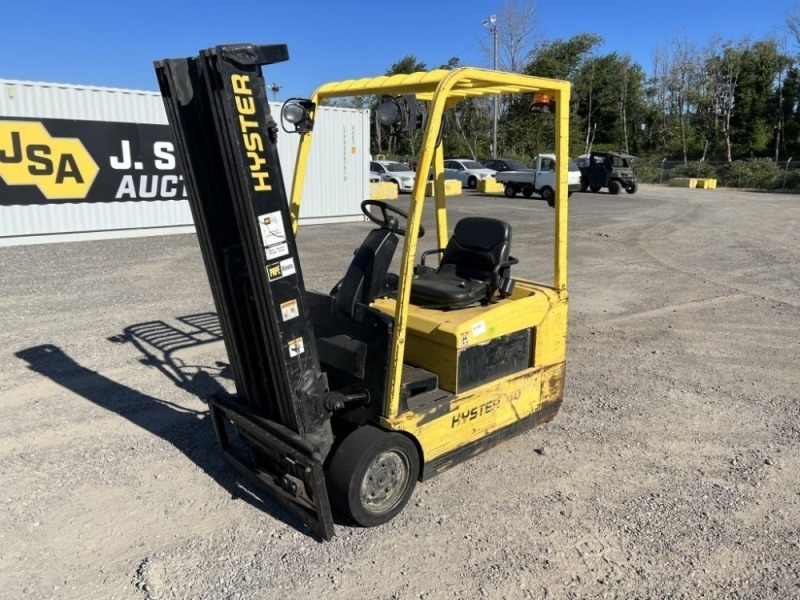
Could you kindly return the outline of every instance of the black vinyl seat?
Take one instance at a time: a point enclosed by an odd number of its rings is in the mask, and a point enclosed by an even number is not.
[[[398,236],[390,229],[385,227],[370,232],[365,240],[357,250],[345,276],[332,293],[336,296],[335,313],[340,316],[347,316],[352,318],[358,304],[369,304],[377,297],[396,292],[397,276],[387,273],[398,243]]]
[[[458,222],[446,248],[427,251],[422,256],[422,263],[417,268],[417,276],[412,283],[411,302],[420,306],[440,308],[455,308],[467,306],[480,302],[489,303],[498,291],[501,297],[507,297],[513,289],[514,283],[510,276],[510,267],[519,261],[510,256],[511,226],[507,223],[497,219],[481,217],[466,217]],[[435,253],[443,253],[438,270],[425,266],[425,257]]]

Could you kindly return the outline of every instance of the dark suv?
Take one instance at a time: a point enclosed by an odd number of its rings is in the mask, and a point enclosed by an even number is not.
[[[607,187],[610,194],[618,194],[623,189],[630,194],[634,194],[638,188],[634,172],[631,167],[631,162],[635,157],[628,154],[613,152],[592,152],[579,158],[578,163],[581,173],[581,191],[591,190],[593,193]]]

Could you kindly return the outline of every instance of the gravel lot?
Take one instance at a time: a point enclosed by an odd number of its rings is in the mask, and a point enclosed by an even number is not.
[[[202,398],[219,386],[231,387],[196,238],[191,235],[0,248],[2,373],[0,377],[0,597],[10,599],[359,598],[800,598],[800,376],[800,196],[724,190],[688,190],[643,186],[637,195],[575,194],[570,205],[570,275],[571,310],[565,403],[555,422],[509,441],[419,486],[405,511],[389,525],[367,530],[340,523],[333,542],[318,543],[273,502],[259,498],[220,458]],[[514,225],[513,254],[522,260],[515,273],[552,280],[552,212],[543,201],[472,195],[451,199],[451,227],[458,217],[489,212]],[[369,224],[302,227],[299,240],[308,288],[325,290],[338,280]]]

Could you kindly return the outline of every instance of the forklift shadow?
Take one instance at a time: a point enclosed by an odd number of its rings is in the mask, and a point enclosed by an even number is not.
[[[186,456],[235,499],[240,499],[291,527],[305,533],[311,533],[308,528],[267,495],[259,494],[258,490],[242,479],[224,460],[219,451],[213,429],[208,421],[208,411],[189,409],[143,393],[114,381],[79,364],[56,345],[45,344],[15,352],[16,356],[27,363],[30,369],[102,408],[114,413],[171,444]],[[206,371],[200,370],[183,386],[202,397],[224,389]],[[158,364],[158,369],[169,374],[169,365]]]
[[[217,314],[213,312],[204,312],[175,318],[182,324],[179,328],[161,320],[143,322],[126,327],[123,333],[109,338],[112,343],[130,343],[144,356],[139,361],[146,366],[155,368],[176,385],[205,401],[209,395],[225,391],[217,380],[222,379],[232,380],[229,363],[215,360],[214,365],[203,364],[197,360],[203,353],[213,351],[209,346],[215,343],[221,343],[223,338],[221,328]]]

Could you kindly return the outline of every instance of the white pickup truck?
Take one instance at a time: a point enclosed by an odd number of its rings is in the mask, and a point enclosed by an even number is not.
[[[506,197],[513,197],[520,192],[524,197],[529,198],[535,193],[539,194],[550,206],[554,206],[555,172],[555,162],[556,158],[554,154],[540,154],[534,159],[533,168],[526,170],[515,170],[499,171],[494,175],[497,182],[504,184]],[[580,171],[572,159],[569,159],[568,182],[568,195],[580,190]]]

